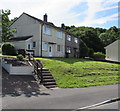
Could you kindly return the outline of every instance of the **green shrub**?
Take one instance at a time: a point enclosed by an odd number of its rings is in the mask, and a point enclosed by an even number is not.
[[[11,43],[4,43],[2,46],[2,54],[5,55],[16,55],[16,51],[14,45]]]
[[[105,58],[105,54],[104,54],[101,52],[95,52],[93,56],[94,59],[104,60]]]
[[[84,58],[84,57],[88,56],[88,48],[86,44],[81,40],[80,41],[80,57]]]
[[[89,48],[88,51],[88,56],[92,58],[93,58],[94,52],[95,51],[91,48]]]
[[[17,55],[17,59],[21,61],[24,59],[23,55],[19,54],[21,55]]]
[[[25,49],[18,49],[18,55],[20,55],[20,54],[24,56],[25,59],[26,52]]]

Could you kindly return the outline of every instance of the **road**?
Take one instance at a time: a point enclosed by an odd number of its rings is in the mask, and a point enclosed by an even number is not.
[[[26,96],[25,93],[21,95],[18,95],[14,96],[8,95],[4,96],[2,100],[3,109],[76,109],[82,107],[88,106],[91,105],[96,104],[109,99],[118,97],[118,85],[109,85],[105,86],[101,86],[85,88],[73,88],[63,89],[45,90],[41,90],[40,93],[36,94],[35,92],[31,92],[33,94],[30,96]],[[35,96],[34,94],[35,93]]]

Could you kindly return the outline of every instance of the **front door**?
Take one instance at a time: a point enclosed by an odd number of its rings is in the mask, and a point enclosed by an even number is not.
[[[52,45],[49,44],[48,50],[49,52],[49,57],[50,57],[54,56],[52,55],[53,51],[52,49]]]

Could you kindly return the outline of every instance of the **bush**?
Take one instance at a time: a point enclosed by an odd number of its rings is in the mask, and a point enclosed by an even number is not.
[[[105,58],[105,54],[104,54],[101,52],[95,52],[93,56],[94,59],[104,60]]]
[[[92,58],[93,58],[94,52],[95,51],[91,48],[89,48],[88,51],[88,56]]]
[[[84,58],[84,57],[88,56],[88,48],[86,44],[81,40],[80,41],[80,57]]]
[[[14,45],[11,43],[4,43],[2,46],[2,54],[5,55],[16,55],[16,51]]]
[[[20,54],[24,56],[25,59],[26,52],[25,49],[18,49],[18,55],[20,55]]]
[[[17,55],[17,59],[21,61],[24,59],[23,55],[19,54],[21,55]]]

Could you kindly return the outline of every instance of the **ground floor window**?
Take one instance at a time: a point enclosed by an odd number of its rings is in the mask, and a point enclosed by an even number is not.
[[[58,52],[62,52],[63,50],[63,46],[61,45],[57,45],[57,50]]]
[[[71,48],[69,47],[67,47],[67,53],[71,53]]]
[[[42,50],[47,51],[48,49],[48,43],[46,42],[42,42]]]
[[[31,45],[29,43],[28,45],[28,50],[32,49],[31,48]]]
[[[33,42],[33,48],[37,47],[36,46],[36,42]]]

